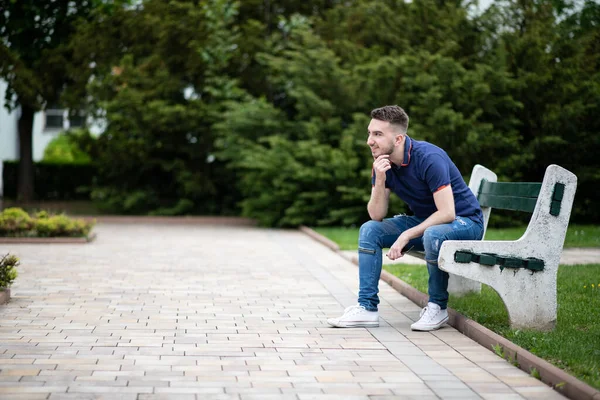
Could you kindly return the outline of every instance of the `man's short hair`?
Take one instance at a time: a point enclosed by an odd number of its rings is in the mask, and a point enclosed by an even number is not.
[[[396,105],[389,105],[379,108],[377,108],[371,111],[371,118],[376,119],[381,121],[385,121],[389,122],[394,125],[398,126],[402,131],[402,133],[406,134],[408,127],[409,122],[409,118],[406,112],[400,107]]]

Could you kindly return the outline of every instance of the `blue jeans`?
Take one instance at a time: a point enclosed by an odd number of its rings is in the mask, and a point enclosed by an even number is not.
[[[379,303],[378,292],[378,284],[382,268],[382,249],[391,247],[400,235],[404,231],[420,224],[424,219],[413,216],[400,215],[381,221],[369,221],[362,225],[359,232],[358,254],[359,268],[359,292],[358,303],[370,311],[376,311]],[[437,225],[427,228],[422,236],[411,240],[403,251],[414,250],[425,251],[425,257],[429,274],[428,287],[429,301],[437,304],[443,309],[447,309],[448,295],[448,273],[439,269],[437,260],[442,243],[446,240],[480,240],[483,236],[483,225],[468,218],[462,217],[457,217],[452,223]]]

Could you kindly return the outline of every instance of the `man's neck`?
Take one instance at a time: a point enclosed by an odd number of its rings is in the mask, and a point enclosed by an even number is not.
[[[404,161],[404,148],[406,141],[405,139],[402,144],[395,148],[394,152],[391,154],[389,158],[391,162],[398,166],[402,165]]]

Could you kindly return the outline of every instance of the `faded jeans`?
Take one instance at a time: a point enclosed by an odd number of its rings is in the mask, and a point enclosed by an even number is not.
[[[400,235],[404,231],[420,224],[425,220],[414,216],[399,215],[382,221],[369,221],[361,226],[359,234],[359,247],[358,251],[359,271],[359,290],[358,303],[370,311],[376,311],[379,303],[378,290],[378,285],[382,267],[382,249],[391,247]],[[448,273],[439,269],[437,260],[442,243],[446,240],[480,240],[483,235],[483,225],[468,218],[457,216],[452,223],[437,225],[427,228],[422,236],[411,240],[403,251],[414,250],[425,251],[425,257],[429,274],[428,287],[429,301],[439,305],[443,309],[447,309],[448,295]]]

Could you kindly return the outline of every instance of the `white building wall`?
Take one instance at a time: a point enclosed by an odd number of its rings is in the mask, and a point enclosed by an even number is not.
[[[19,151],[18,142],[17,115],[16,112],[9,113],[4,106],[4,101],[7,85],[3,80],[0,80],[0,157],[0,161],[5,160],[14,160],[18,158]]]
[[[4,106],[4,99],[7,86],[6,81],[0,80],[0,161],[7,160],[15,160],[19,159],[18,121],[19,115],[19,110],[13,110],[10,114]],[[33,161],[40,161],[43,157],[44,151],[49,142],[62,131],[58,129],[44,129],[45,118],[43,112],[39,112],[34,115],[33,130]]]

